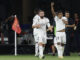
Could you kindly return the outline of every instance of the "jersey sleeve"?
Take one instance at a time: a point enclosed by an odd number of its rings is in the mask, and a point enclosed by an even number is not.
[[[36,25],[36,23],[37,23],[34,19],[33,22],[32,26]]]
[[[62,17],[63,20],[67,21],[69,20],[65,17]]]
[[[48,18],[47,19],[47,27],[50,27],[50,22]]]
[[[33,22],[32,26],[37,24],[38,18],[36,17],[33,18]]]
[[[58,19],[58,17],[56,15],[54,18],[55,23]]]
[[[31,25],[36,25],[38,21],[40,18],[37,14],[36,16],[34,16],[33,20],[33,24]]]

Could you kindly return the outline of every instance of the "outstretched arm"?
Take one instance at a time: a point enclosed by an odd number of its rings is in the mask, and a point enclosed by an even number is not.
[[[55,11],[54,10],[54,2],[51,2],[51,11],[54,18],[56,15]]]

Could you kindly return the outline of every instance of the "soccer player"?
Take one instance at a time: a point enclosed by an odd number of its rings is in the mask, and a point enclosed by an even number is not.
[[[46,42],[47,44],[47,32],[46,34],[47,30],[46,25],[48,27],[48,31],[49,29],[52,33],[52,29],[50,25],[49,20],[48,18],[44,17],[45,15],[44,11],[40,10],[39,13],[40,19],[36,20],[38,21],[33,23],[33,29],[34,28],[37,28],[38,30],[38,37],[39,41],[38,39],[39,49],[39,58],[42,59],[44,58],[44,54],[43,54],[45,47]],[[38,23],[36,24],[34,24],[34,23]]]
[[[33,28],[33,33],[35,41],[35,56],[37,57],[39,55],[39,51],[38,38],[38,29],[37,28]],[[37,20],[38,21],[39,18],[40,20],[40,16],[38,14],[39,9],[35,9],[34,11],[35,15],[33,19],[33,26]],[[36,22],[36,24],[37,24],[37,23]]]
[[[80,47],[79,49],[80,45],[80,21],[78,13],[74,13],[74,18],[76,27],[75,32],[75,41],[77,45],[77,50],[79,53],[79,57],[80,55]]]
[[[54,3],[51,3],[51,8],[52,14],[56,23],[56,40],[55,38],[56,42],[55,47],[56,47],[58,52],[58,56],[59,58],[63,58],[64,46],[66,43],[66,36],[65,29],[65,25],[68,24],[67,18],[63,17],[63,13],[60,11],[57,12],[57,16],[56,14],[53,7],[54,5]]]

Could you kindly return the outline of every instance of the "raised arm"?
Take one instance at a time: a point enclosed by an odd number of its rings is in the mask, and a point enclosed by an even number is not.
[[[56,15],[55,11],[54,10],[54,2],[51,2],[51,11],[54,18]]]

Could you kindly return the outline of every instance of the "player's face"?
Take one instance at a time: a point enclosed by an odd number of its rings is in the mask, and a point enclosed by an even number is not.
[[[41,11],[40,13],[39,11],[39,16],[41,17],[45,17],[43,16],[45,15],[43,11]]]
[[[70,14],[69,13],[65,13],[65,15],[68,19],[70,16]]]
[[[61,19],[63,15],[63,13],[58,13],[58,17]]]

